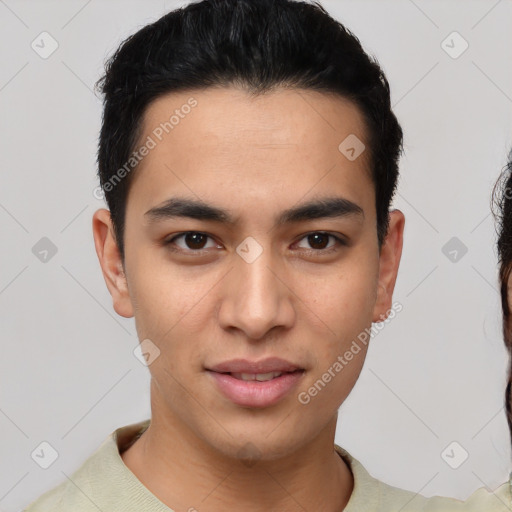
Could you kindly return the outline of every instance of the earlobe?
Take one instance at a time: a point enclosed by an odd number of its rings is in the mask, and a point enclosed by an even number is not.
[[[382,303],[385,299],[387,297],[388,293],[386,286],[379,280],[378,286],[377,299],[377,304]],[[388,310],[378,313],[378,317],[376,319],[377,311],[375,309],[374,315],[373,322],[382,322],[387,319],[388,314]],[[382,308],[378,309],[381,310]]]
[[[107,287],[112,297],[114,310],[121,316],[129,318],[134,316],[133,307],[128,290],[127,281],[122,261],[116,240],[109,210],[105,209],[99,209],[94,213],[92,223],[95,248]]]
[[[382,322],[387,318],[392,305],[392,298],[397,276],[402,252],[403,242],[403,234],[405,223],[405,217],[400,210],[394,210],[390,212],[390,218],[388,232],[381,248],[380,257],[377,297],[374,309],[373,322]]]

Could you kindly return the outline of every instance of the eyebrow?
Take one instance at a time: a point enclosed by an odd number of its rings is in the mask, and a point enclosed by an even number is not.
[[[149,210],[145,214],[151,224],[161,221],[176,218],[187,218],[217,222],[222,224],[235,225],[238,220],[228,211],[199,200],[181,197],[174,197],[167,200],[162,204]],[[327,197],[306,202],[283,211],[276,217],[275,226],[326,218],[342,218],[352,216],[364,218],[364,211],[359,205],[347,199],[340,197]]]

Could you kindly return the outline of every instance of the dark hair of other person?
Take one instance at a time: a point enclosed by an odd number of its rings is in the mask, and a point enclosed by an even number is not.
[[[499,264],[499,276],[503,323],[502,328],[504,342],[509,354],[508,369],[508,380],[505,392],[505,408],[512,443],[512,317],[510,309],[508,286],[509,277],[512,272],[512,150],[509,154],[508,163],[495,185],[493,192],[493,212],[497,221],[498,239],[497,244]]]

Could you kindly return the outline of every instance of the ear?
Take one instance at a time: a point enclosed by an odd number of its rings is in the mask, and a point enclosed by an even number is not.
[[[403,214],[400,210],[394,210],[390,212],[390,218],[388,232],[381,248],[379,260],[380,260],[378,282],[377,298],[374,309],[373,322],[381,322],[386,319],[392,306],[392,298],[402,252],[405,218]]]
[[[94,213],[92,223],[95,248],[107,287],[112,297],[114,310],[121,316],[129,318],[134,315],[133,306],[128,291],[126,276],[117,243],[115,237],[109,209],[99,209]]]

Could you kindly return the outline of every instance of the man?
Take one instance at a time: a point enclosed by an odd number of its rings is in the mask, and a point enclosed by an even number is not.
[[[127,39],[109,62],[101,86],[106,98],[98,155],[100,181],[110,210],[100,209],[93,216],[94,243],[116,313],[133,318],[151,376],[151,420],[117,429],[71,478],[32,504],[27,511],[225,511],[228,506],[250,511],[460,510],[465,506],[455,500],[423,497],[379,483],[347,452],[334,444],[338,409],[352,389],[362,369],[372,322],[383,322],[400,307],[391,301],[402,250],[404,215],[398,210],[389,211],[397,179],[403,132],[390,108],[389,85],[378,64],[366,55],[356,38],[319,6],[287,0],[217,0],[200,2],[170,13]]]

